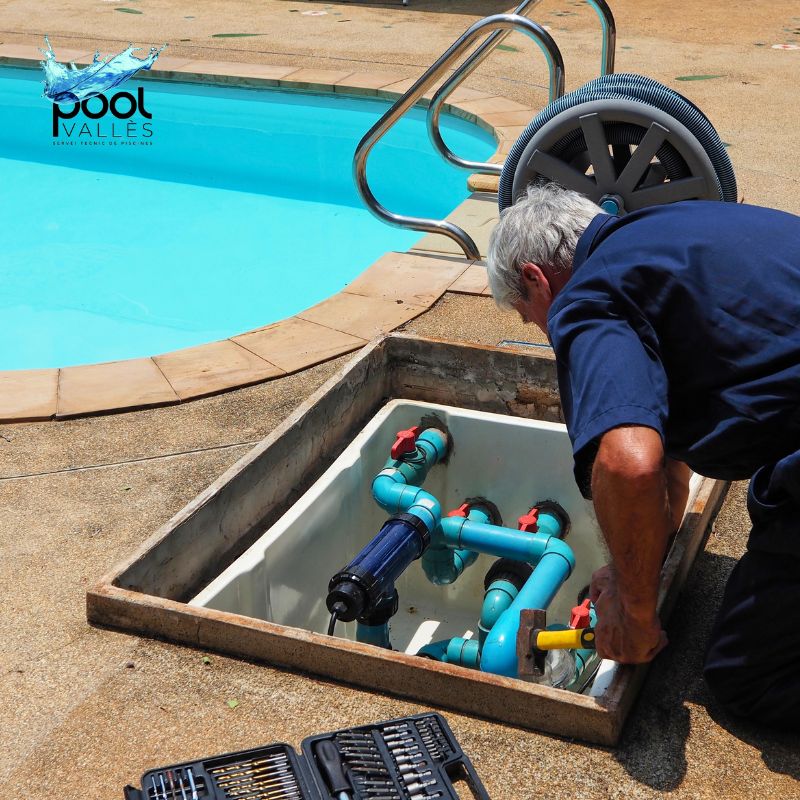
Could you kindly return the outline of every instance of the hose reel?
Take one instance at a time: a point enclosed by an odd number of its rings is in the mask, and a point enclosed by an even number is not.
[[[625,213],[649,206],[691,199],[737,201],[737,190],[733,168],[722,141],[704,114],[682,95],[652,79],[632,74],[609,74],[596,79],[546,106],[523,131],[507,158],[500,177],[498,200],[501,211],[522,196],[530,183],[553,182],[582,193],[612,213]]]

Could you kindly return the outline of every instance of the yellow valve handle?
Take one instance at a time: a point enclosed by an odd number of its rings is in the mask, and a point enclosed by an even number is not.
[[[533,640],[535,649],[542,650],[571,649],[595,649],[595,635],[593,627],[584,629],[552,630],[553,631],[540,630],[534,632]]]

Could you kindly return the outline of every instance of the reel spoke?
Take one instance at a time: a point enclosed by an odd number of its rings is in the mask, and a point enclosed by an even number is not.
[[[631,193],[642,180],[650,167],[650,163],[666,140],[668,132],[665,128],[654,122],[650,126],[643,138],[633,153],[628,163],[618,179],[616,188],[619,193]]]
[[[626,205],[627,210],[631,211],[654,205],[672,203],[684,200],[699,199],[703,197],[707,191],[706,180],[701,177],[693,176],[686,178],[673,180],[635,191],[629,196]]]
[[[540,150],[536,150],[529,162],[529,166],[539,174],[567,188],[575,190],[595,199],[599,196],[595,182],[562,160]]]
[[[609,145],[602,122],[597,114],[590,114],[580,117],[580,123],[593,169],[596,183],[603,191],[607,191],[613,187],[616,181],[616,173],[609,150]]]

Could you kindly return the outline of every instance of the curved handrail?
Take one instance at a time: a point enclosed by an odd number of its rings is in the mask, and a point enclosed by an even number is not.
[[[603,40],[601,58],[601,75],[612,74],[614,71],[616,47],[616,24],[610,8],[604,0],[586,0],[595,10],[600,20],[603,34]]]
[[[442,85],[433,96],[427,114],[427,126],[429,137],[434,147],[445,160],[457,167],[474,172],[500,175],[503,165],[487,162],[476,162],[461,158],[451,151],[443,139],[439,127],[440,114],[445,101],[454,89],[484,60],[489,50],[494,48],[509,35],[510,31],[497,31],[487,38]],[[616,28],[613,15],[605,0],[586,0],[595,10],[600,19],[603,35],[601,58],[601,75],[613,73],[614,69],[616,42]],[[554,86],[551,72],[551,80],[549,88],[549,103],[564,94],[563,82],[560,87]],[[536,5],[541,0],[524,0],[513,13],[521,14],[528,10],[530,4]]]
[[[467,258],[480,259],[480,253],[472,238],[460,227],[446,220],[438,220],[395,214],[380,204],[369,187],[366,175],[366,166],[369,153],[375,145],[407,110],[433,85],[443,71],[489,28],[496,30],[518,30],[536,41],[545,53],[550,71],[552,84],[563,88],[564,80],[563,58],[554,40],[541,26],[524,17],[513,14],[496,14],[475,23],[440,56],[437,60],[390,108],[370,129],[361,140],[356,149],[353,162],[353,173],[357,189],[368,209],[377,217],[390,225],[409,228],[429,233],[439,233],[449,237],[458,243]]]

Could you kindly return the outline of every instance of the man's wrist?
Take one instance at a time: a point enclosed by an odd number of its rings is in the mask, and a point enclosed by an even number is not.
[[[620,602],[623,612],[627,618],[634,622],[649,623],[653,621],[657,616],[657,605],[656,598],[648,598],[644,599],[640,598],[627,599],[621,596]]]

